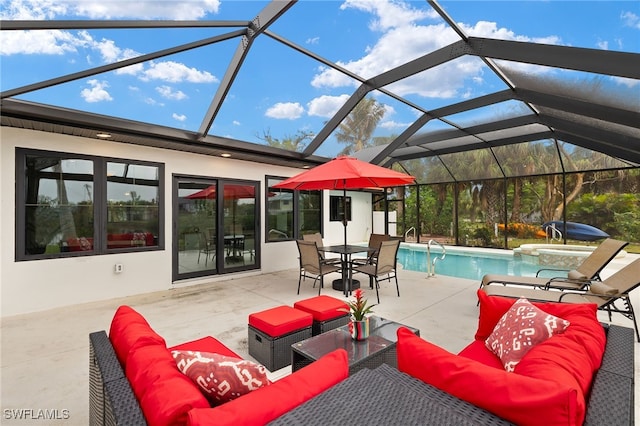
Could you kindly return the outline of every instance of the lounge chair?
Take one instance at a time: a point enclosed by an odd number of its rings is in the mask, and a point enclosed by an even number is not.
[[[567,270],[546,268],[538,270],[535,277],[524,277],[509,275],[488,274],[483,277],[479,288],[488,285],[497,283],[502,284],[509,284],[542,288],[554,287],[571,289],[584,287],[586,282],[594,280],[600,281],[600,273],[604,268],[629,242],[626,242],[608,238],[595,248],[591,254],[574,270]],[[567,276],[547,278],[538,276],[544,271],[562,271],[567,273]]]
[[[519,286],[486,285],[481,288],[487,295],[517,298],[524,297],[530,300],[569,303],[596,303],[599,310],[607,311],[611,321],[611,313],[616,312],[622,314],[633,321],[637,340],[640,342],[640,334],[631,302],[628,294],[640,285],[640,259],[636,259],[603,281],[592,280],[587,282],[583,289],[564,290],[555,288],[546,289],[534,288],[527,288]],[[615,305],[618,300],[622,303],[622,307]]]

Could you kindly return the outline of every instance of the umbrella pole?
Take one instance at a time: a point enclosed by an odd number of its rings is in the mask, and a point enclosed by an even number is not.
[[[347,199],[346,194],[346,179],[342,181],[344,186],[343,189],[343,217],[344,239],[344,244],[346,250],[347,242],[347,207],[346,203]]]

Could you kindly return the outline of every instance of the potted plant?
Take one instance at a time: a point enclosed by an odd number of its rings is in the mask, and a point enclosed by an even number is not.
[[[369,335],[369,319],[366,315],[372,313],[372,309],[374,305],[367,305],[368,300],[364,298],[364,292],[361,288],[354,291],[355,301],[347,302],[351,319],[349,326],[351,335],[354,340],[365,340]]]

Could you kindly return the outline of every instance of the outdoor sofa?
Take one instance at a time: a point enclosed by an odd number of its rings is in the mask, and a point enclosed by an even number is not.
[[[597,323],[598,331],[589,317],[595,318],[595,305],[546,303],[535,305],[557,316],[569,318],[575,330],[554,337],[533,348],[523,360],[521,371],[507,372],[484,345],[484,340],[502,316],[515,303],[513,299],[486,296],[479,291],[480,305],[479,325],[474,341],[459,354],[452,354],[402,328],[398,332],[398,369],[384,365],[372,370],[364,369],[348,377],[346,351],[337,350],[306,367],[255,391],[213,408],[198,398],[198,387],[184,378],[172,362],[170,351],[176,348],[184,350],[218,351],[233,356],[233,352],[211,336],[167,349],[163,338],[156,334],[140,314],[128,307],[121,307],[115,315],[108,336],[105,331],[90,333],[90,417],[92,425],[182,424],[193,425],[221,424],[254,425],[271,423],[284,425],[403,424],[542,424],[630,425],[634,423],[634,337],[632,329]],[[154,368],[161,364],[171,379],[159,380],[157,371],[150,374],[154,379],[142,386],[157,391],[152,395],[141,395],[130,380],[139,381],[139,369]],[[586,358],[576,359],[575,350],[585,350]]]

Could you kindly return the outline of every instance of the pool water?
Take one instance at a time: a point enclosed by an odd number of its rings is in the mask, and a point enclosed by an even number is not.
[[[443,275],[476,280],[480,281],[485,274],[505,274],[521,276],[535,276],[540,266],[532,263],[523,262],[520,258],[516,258],[509,252],[502,254],[447,250],[444,260],[437,259],[435,269],[435,275]],[[404,269],[426,273],[428,268],[427,261],[427,252],[425,247],[410,248],[401,246],[398,251],[398,263],[402,265]],[[431,248],[431,259],[442,256],[440,249]]]

